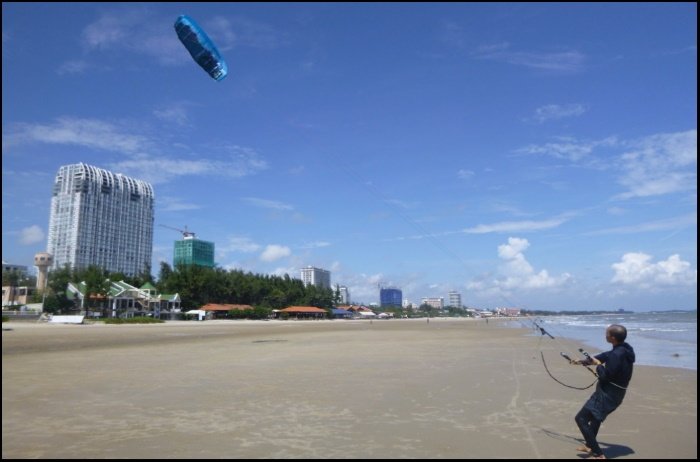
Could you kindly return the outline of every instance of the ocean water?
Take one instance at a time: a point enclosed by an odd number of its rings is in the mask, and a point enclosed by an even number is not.
[[[611,324],[620,324],[625,326],[628,332],[627,341],[634,348],[636,355],[636,364],[690,369],[697,370],[697,311],[656,311],[658,312],[622,313],[599,315],[569,315],[543,316],[535,318],[540,325],[554,337],[562,337],[581,341],[584,348],[592,355],[609,350],[612,346],[605,341],[605,329]],[[523,323],[510,323],[514,327],[522,327]],[[542,335],[537,331],[532,335]]]

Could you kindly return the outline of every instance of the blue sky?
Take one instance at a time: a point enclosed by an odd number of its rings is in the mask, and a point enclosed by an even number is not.
[[[160,261],[172,262],[172,246],[179,233],[158,225],[187,228],[215,244],[217,265],[258,273],[299,275],[300,268],[310,265],[330,270],[332,283],[348,286],[353,302],[378,302],[378,285],[399,287],[411,302],[459,291],[466,306],[485,308],[512,306],[531,309],[697,309],[697,7],[694,3],[617,4],[292,4],[187,3],[169,4],[2,4],[2,106],[2,258],[9,263],[32,265],[34,252],[45,250],[52,182],[60,165],[82,162],[152,182],[156,195],[153,266],[156,277]],[[197,21],[208,33],[228,63],[229,76],[217,83],[195,64],[174,33],[173,22],[183,12]]]

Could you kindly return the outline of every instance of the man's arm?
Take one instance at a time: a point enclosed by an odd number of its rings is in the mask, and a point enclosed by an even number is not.
[[[612,381],[620,373],[622,366],[622,362],[620,357],[612,352],[604,352],[605,356],[604,361],[600,361],[606,366],[598,365],[596,369],[596,372],[601,380],[606,381]]]

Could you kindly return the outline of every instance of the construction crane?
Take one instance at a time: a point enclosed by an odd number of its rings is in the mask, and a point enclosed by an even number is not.
[[[184,239],[192,239],[195,237],[195,233],[188,230],[186,224],[184,230],[182,229],[176,228],[171,226],[160,224],[159,226],[170,229],[175,230],[181,233],[182,234]]]

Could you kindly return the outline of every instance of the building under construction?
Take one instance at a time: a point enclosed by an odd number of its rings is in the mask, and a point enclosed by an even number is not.
[[[215,243],[197,239],[194,232],[188,231],[186,226],[184,230],[163,225],[161,226],[181,232],[183,236],[182,240],[175,241],[174,246],[174,251],[173,266],[176,267],[180,265],[196,265],[208,267],[215,267],[214,257]]]

